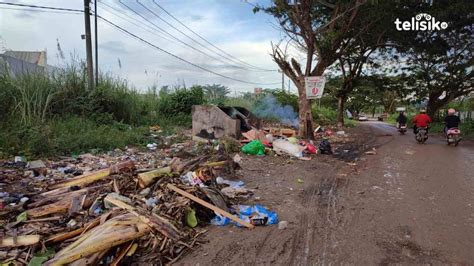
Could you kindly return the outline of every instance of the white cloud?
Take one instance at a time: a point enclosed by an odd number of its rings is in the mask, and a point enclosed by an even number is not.
[[[269,55],[271,49],[270,42],[277,42],[281,34],[265,21],[269,19],[263,14],[252,15],[251,8],[238,0],[216,1],[200,0],[198,1],[160,1],[161,4],[191,28],[214,43],[219,47],[241,60],[263,68],[276,69],[277,67]],[[123,78],[127,78],[139,90],[155,84],[159,86],[176,84],[177,80],[184,80],[187,85],[220,83],[235,89],[248,91],[256,87],[279,87],[278,85],[268,86],[244,84],[201,71],[124,34],[100,21],[99,26],[99,62],[101,71],[110,72]],[[74,54],[81,58],[85,57],[85,43],[79,36],[84,33],[83,15],[32,12],[0,9],[0,31],[6,48],[14,50],[48,50],[48,63],[57,65],[61,62],[57,56],[56,39],[58,39],[65,55]],[[164,49],[189,61],[234,78],[265,83],[281,82],[281,74],[277,72],[244,71],[218,61],[196,52],[187,47],[149,33],[141,28],[147,22],[143,21],[140,28],[105,12],[99,12],[112,21]],[[77,1],[46,0],[42,2],[25,0],[21,3],[82,9],[81,3]],[[148,13],[147,16],[155,23],[188,44],[207,52],[207,51],[184,36],[180,35],[164,23]],[[118,1],[101,0],[118,8]],[[162,17],[167,18],[160,9],[154,9]],[[135,3],[134,8],[144,14],[143,9],[137,8]],[[149,1],[141,1],[152,7]],[[131,16],[141,19],[132,13],[127,13]],[[122,65],[120,69],[118,62],[119,58]],[[173,23],[177,28],[180,24]],[[136,1],[124,1],[132,3]]]

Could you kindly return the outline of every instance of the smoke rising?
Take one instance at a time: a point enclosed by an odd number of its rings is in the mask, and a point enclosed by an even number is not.
[[[298,115],[294,110],[292,106],[288,105],[284,106],[278,102],[276,98],[272,95],[267,95],[259,101],[253,112],[257,117],[267,119],[274,119],[278,120],[282,124],[296,128],[298,128],[299,124]]]

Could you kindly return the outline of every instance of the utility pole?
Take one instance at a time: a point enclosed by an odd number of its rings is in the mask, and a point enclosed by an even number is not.
[[[284,78],[284,73],[285,72],[281,71],[282,75],[282,91],[284,92],[285,91]]]
[[[97,0],[95,0],[94,4],[95,16],[95,84],[96,88],[98,86],[99,76],[98,57],[98,19],[97,4]]]
[[[90,16],[90,5],[89,0],[84,0],[84,7],[85,29],[86,48],[87,62],[88,82],[88,86],[89,90],[95,89],[94,88],[94,77],[92,51],[91,33]]]

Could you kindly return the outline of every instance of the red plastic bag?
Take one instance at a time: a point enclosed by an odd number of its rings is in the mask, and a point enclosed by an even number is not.
[[[306,146],[306,150],[311,154],[315,154],[317,153],[317,149],[313,144],[309,143],[307,143]]]

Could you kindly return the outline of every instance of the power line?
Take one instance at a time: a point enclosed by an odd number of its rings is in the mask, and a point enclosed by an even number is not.
[[[154,0],[153,1],[153,3],[166,13],[168,15],[178,22],[180,24],[191,32],[210,45],[228,56],[242,63],[251,67],[263,70],[272,71],[276,71],[278,70],[273,70],[265,69],[255,66],[252,65],[235,57],[221,49],[193,30],[187,26],[177,18],[170,13],[170,12],[165,9]]]
[[[66,14],[81,14],[80,12],[70,11],[66,11],[44,10],[32,9],[25,7],[17,7],[19,8],[11,7],[5,7],[1,6],[0,9],[8,10],[25,11],[29,11],[45,13],[49,13]],[[1,2],[0,4],[2,4]]]
[[[191,65],[206,72],[219,76],[223,78],[243,83],[249,84],[268,85],[273,85],[278,84],[281,82],[271,83],[265,83],[251,82],[243,80],[230,77],[216,72],[203,67],[189,61],[171,53],[151,43],[140,37],[129,31],[110,21],[101,16],[97,16],[106,22],[107,23],[130,36],[145,43],[150,46],[160,51],[181,61]]]
[[[236,60],[229,57],[223,56],[222,54],[218,53],[204,45],[200,42],[195,39],[184,32],[177,28],[166,20],[161,17],[152,10],[138,0],[135,1],[142,6],[145,9],[159,19],[178,32],[182,34],[200,46],[214,54],[215,54],[235,64],[241,65],[243,68],[254,71],[269,71],[267,70],[261,70],[258,68],[251,66],[250,67],[237,61]]]
[[[120,13],[116,13],[110,10],[99,6],[100,8],[109,13],[121,19],[126,21],[131,24],[151,34],[172,42],[174,42],[173,40],[161,34],[161,32],[152,27],[147,24],[144,24],[139,20],[127,14],[120,11],[118,11],[114,8],[101,1],[100,3],[105,5],[118,12]]]
[[[103,17],[98,14],[98,18],[99,18],[114,27],[126,34],[136,39],[145,43],[152,47],[181,61],[191,65],[206,72],[219,76],[223,78],[239,82],[248,84],[261,85],[274,85],[279,84],[279,82],[273,83],[265,83],[251,82],[243,80],[230,77],[211,70],[198,65],[180,57],[157,46],[151,43],[131,32]],[[43,6],[27,5],[11,3],[0,2],[0,4],[33,8],[49,10],[53,10],[73,12],[78,12],[83,13],[83,10],[76,10],[72,9]],[[34,11],[30,9],[29,11]],[[24,9],[25,11],[28,9]]]
[[[220,59],[206,53],[201,50],[194,47],[195,46],[190,45],[176,37],[172,34],[168,32],[151,21],[144,16],[137,12],[127,5],[120,0],[118,2],[134,13],[139,16],[146,21],[162,31],[167,35],[184,45],[193,50],[208,57],[221,62],[225,64],[227,64],[227,62],[223,61]],[[236,66],[234,67],[238,68],[242,67]]]
[[[79,12],[83,13],[84,12],[83,10],[66,8],[61,8],[48,6],[44,6],[30,5],[16,3],[6,2],[0,2],[0,4],[5,5],[17,6],[35,8],[42,9],[57,10],[75,12]]]

